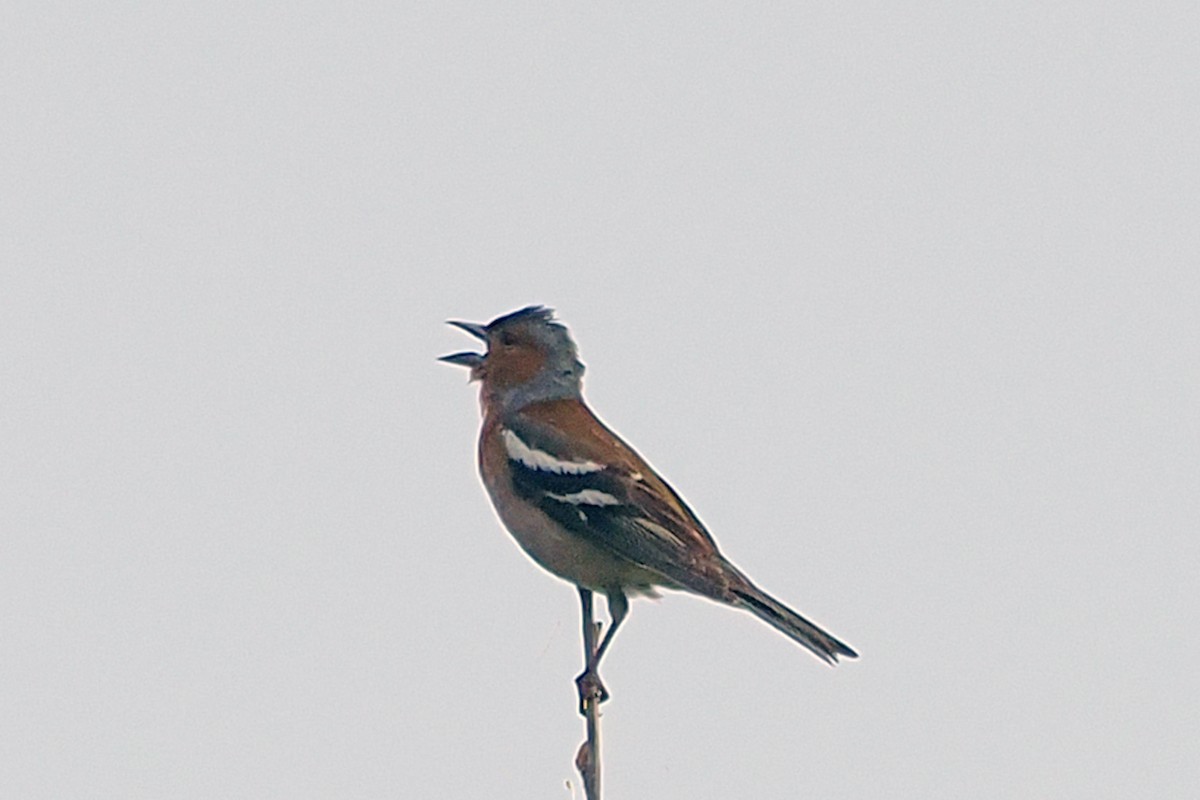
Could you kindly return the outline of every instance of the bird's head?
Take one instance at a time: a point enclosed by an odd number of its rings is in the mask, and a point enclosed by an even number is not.
[[[554,320],[552,310],[542,306],[530,306],[499,317],[486,324],[452,321],[447,322],[486,343],[486,352],[461,352],[441,357],[441,361],[470,368],[472,380],[481,380],[485,402],[498,402],[505,407],[514,408],[524,403],[579,396],[584,366],[578,359],[576,347],[566,327]]]

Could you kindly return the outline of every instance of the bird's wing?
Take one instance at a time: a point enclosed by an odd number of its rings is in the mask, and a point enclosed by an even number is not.
[[[515,492],[572,532],[630,561],[665,577],[670,583],[713,597],[724,597],[731,576],[709,533],[688,507],[642,458],[581,405],[554,408],[544,404],[509,417],[501,431]]]

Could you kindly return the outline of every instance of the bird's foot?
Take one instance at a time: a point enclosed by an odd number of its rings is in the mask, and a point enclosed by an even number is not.
[[[589,668],[579,675],[575,680],[578,690],[580,703],[579,708],[581,715],[586,715],[590,706],[594,704],[597,706],[609,699],[609,694],[597,673]]]

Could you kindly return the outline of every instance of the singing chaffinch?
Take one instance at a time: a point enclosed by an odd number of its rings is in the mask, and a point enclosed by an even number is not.
[[[486,353],[462,352],[444,356],[439,360],[470,368],[472,381],[480,381],[483,422],[477,451],[482,478],[499,518],[528,555],[544,568],[578,587],[588,625],[593,590],[606,594],[612,623],[598,647],[587,655],[585,671],[578,679],[582,703],[588,690],[603,700],[607,695],[597,673],[598,663],[628,611],[628,595],[654,594],[655,587],[686,591],[751,612],[831,665],[841,656],[858,657],[850,647],[762,591],[720,553],[711,535],[683,500],[641,456],[599,420],[582,399],[581,385],[584,369],[568,331],[546,307],[530,306],[481,324],[456,321],[448,322],[486,343]]]

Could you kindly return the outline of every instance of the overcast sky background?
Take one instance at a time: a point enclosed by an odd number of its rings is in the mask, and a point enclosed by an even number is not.
[[[579,341],[592,405],[675,484],[730,556],[758,582],[859,649],[862,659],[830,670],[750,616],[682,595],[637,602],[604,667],[606,798],[1187,797],[1200,785],[1200,600],[1200,11],[1195,3],[914,3],[759,10],[728,4],[195,3],[5,3],[0,14],[0,796],[7,798],[569,798],[581,728],[572,680],[582,667],[575,591],[529,563],[496,522],[474,471],[477,400],[463,373],[433,359],[471,343],[443,319],[483,320],[532,302],[553,305]]]

